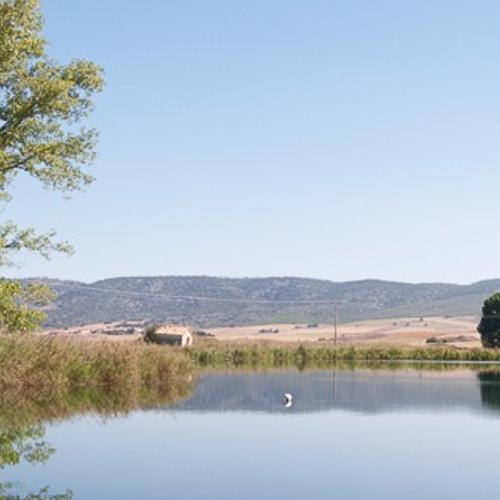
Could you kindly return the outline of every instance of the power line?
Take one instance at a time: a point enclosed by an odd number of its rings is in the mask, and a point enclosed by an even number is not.
[[[125,290],[121,290],[99,287],[55,283],[51,286],[55,288],[63,288],[90,291],[120,295],[141,297],[152,297],[174,302],[185,300],[200,301],[222,303],[227,302],[247,304],[302,304],[335,305],[336,309],[335,315],[338,319],[338,307],[346,302],[338,299],[269,299],[227,298],[189,295],[170,295],[161,293],[149,292],[137,292]],[[489,319],[493,318],[500,319],[500,316],[481,316]],[[480,314],[475,315],[480,317]]]

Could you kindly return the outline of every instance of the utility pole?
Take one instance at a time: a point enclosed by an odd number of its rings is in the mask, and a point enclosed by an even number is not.
[[[335,307],[335,314],[334,339],[334,343],[335,347],[337,345],[338,333],[338,316],[339,312],[338,309],[338,305],[336,302]]]
[[[338,357],[337,359],[338,353],[335,349],[335,364],[333,386],[333,400],[335,404],[337,400],[337,375],[338,361]],[[338,336],[338,330],[339,310],[338,303],[335,303],[335,311],[334,334],[334,343],[335,347],[337,346]]]

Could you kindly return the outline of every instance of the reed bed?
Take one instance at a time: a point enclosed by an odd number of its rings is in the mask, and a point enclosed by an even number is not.
[[[383,347],[331,346],[327,347],[304,344],[298,345],[282,345],[258,343],[250,344],[237,344],[213,342],[196,345],[187,350],[190,357],[195,364],[201,367],[233,367],[278,368],[295,367],[300,369],[307,368],[325,368],[333,366],[339,362],[471,362],[486,362],[493,363],[500,362],[500,350],[492,349],[468,349],[448,347],[419,348],[405,347]]]
[[[137,399],[140,395],[153,389],[157,392],[168,391],[174,386],[176,380],[184,381],[193,375],[193,365],[189,358],[179,351],[140,343],[96,342],[80,342],[70,339],[27,335],[0,335],[0,394],[15,393],[22,394],[25,398],[35,394],[38,399],[45,396],[50,399],[59,393],[96,389],[114,394],[132,395]]]

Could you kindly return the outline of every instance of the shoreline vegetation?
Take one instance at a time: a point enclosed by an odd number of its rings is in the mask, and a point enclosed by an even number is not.
[[[447,346],[414,347],[319,346],[315,344],[281,344],[262,342],[248,343],[226,342],[198,338],[193,346],[183,349],[177,347],[153,345],[140,342],[83,341],[69,338],[51,337],[28,334],[0,334],[0,421],[0,425],[6,425],[13,415],[25,414],[30,422],[36,421],[38,416],[51,419],[66,418],[74,414],[94,413],[105,416],[119,415],[140,408],[166,407],[187,398],[192,394],[199,374],[206,370],[330,369],[379,368],[395,369],[406,366],[414,368],[451,369],[456,362],[461,366],[475,363],[483,369],[500,363],[500,349],[468,348],[455,348]]]
[[[419,347],[379,346],[373,347],[351,346],[321,346],[302,344],[281,345],[262,343],[237,344],[239,343],[208,341],[210,342],[200,342],[185,350],[197,367],[204,368],[236,368],[240,367],[269,368],[296,368],[301,369],[334,367],[337,363],[352,364],[360,362],[379,363],[403,362],[415,364],[422,363],[442,363],[451,362],[474,363],[500,363],[500,349],[468,348],[459,348],[436,346],[423,348]]]
[[[125,415],[136,409],[161,408],[170,406],[190,397],[196,384],[196,368],[187,356],[177,350],[143,343],[114,343],[103,341],[83,342],[72,339],[45,337],[29,334],[0,334],[0,470],[23,463],[46,463],[56,451],[45,439],[45,425],[77,416],[90,415],[105,419]],[[27,495],[19,494],[17,483],[0,482],[0,498],[47,498],[70,499],[74,497],[70,490],[57,495],[50,494],[48,488]]]
[[[19,401],[34,399],[39,402],[46,401],[55,406],[54,401],[72,401],[72,406],[92,407],[92,399],[103,402],[103,398],[94,396],[101,394],[107,402],[104,406],[117,411],[130,409],[136,406],[153,405],[158,400],[163,404],[185,397],[190,393],[187,389],[194,383],[195,369],[190,359],[178,350],[140,343],[83,342],[64,338],[44,337],[28,334],[1,334],[0,339],[0,402],[15,394]]]
[[[125,414],[137,409],[168,407],[190,397],[195,388],[199,375],[214,370],[232,371],[293,369],[298,370],[333,369],[379,369],[396,370],[400,369],[451,370],[462,367],[500,372],[500,349],[470,349],[439,346],[422,348],[334,346],[319,346],[312,344],[239,343],[200,339],[192,346],[184,349],[147,344],[143,342],[82,341],[74,339],[26,334],[14,335],[0,334],[0,430],[15,426],[65,419],[75,415],[92,414],[106,418]]]

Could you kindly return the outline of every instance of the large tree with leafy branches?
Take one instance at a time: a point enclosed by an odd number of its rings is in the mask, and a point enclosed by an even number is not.
[[[481,336],[481,340],[484,347],[491,348],[496,348],[500,347],[500,293],[496,293],[485,300],[482,309],[482,317],[477,329]]]
[[[94,181],[85,168],[94,160],[97,133],[94,129],[82,127],[81,122],[93,109],[93,96],[103,88],[102,69],[93,62],[79,59],[63,65],[48,57],[46,50],[47,43],[42,34],[43,22],[39,0],[0,0],[0,201],[7,202],[12,198],[11,187],[16,178],[23,175],[36,179],[46,188],[65,192],[79,190]],[[39,286],[24,286],[3,278],[0,282],[0,330],[31,330],[44,318],[40,312],[29,306],[44,304],[50,295]],[[20,228],[12,221],[4,221],[0,226],[0,266],[11,265],[18,251],[33,251],[47,258],[53,252],[72,252],[69,243],[55,241],[55,233],[38,234],[33,228]]]

